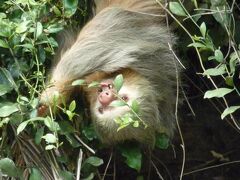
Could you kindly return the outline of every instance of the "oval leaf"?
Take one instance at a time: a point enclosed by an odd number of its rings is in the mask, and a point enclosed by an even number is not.
[[[124,156],[126,158],[125,163],[130,167],[138,171],[139,172],[141,168],[142,160],[142,155],[140,149],[141,148],[134,147],[128,148],[124,147],[126,148],[122,149],[122,156]]]
[[[66,17],[70,18],[76,11],[78,6],[78,0],[63,0],[64,9],[64,13]]]
[[[17,135],[23,131],[27,125],[28,125],[29,121],[25,121],[23,122],[18,126],[17,131]]]
[[[57,140],[56,136],[50,133],[49,133],[44,136],[42,136],[43,140],[44,138],[46,142],[49,143],[56,143],[57,141]]]
[[[31,174],[29,180],[42,180],[43,178],[41,173],[40,170],[36,169],[37,168],[32,168]]]
[[[38,37],[42,34],[43,28],[42,24],[40,23],[42,22],[37,22],[36,29],[36,39],[38,39]]]
[[[222,75],[226,73],[225,65],[221,66],[217,68],[212,68],[208,69],[205,71],[204,71],[203,75],[214,76]]]
[[[127,105],[126,104],[126,102],[119,100],[114,100],[116,101],[111,101],[113,102],[109,104],[109,106],[118,107]]]
[[[206,35],[206,25],[204,21],[200,26],[200,31],[203,37],[207,36]]]
[[[93,166],[97,167],[103,164],[103,160],[95,156],[90,156],[92,157],[87,158],[84,163],[85,164],[91,164]]]
[[[223,62],[224,58],[223,53],[222,54],[221,50],[217,49],[216,51],[215,49],[214,56],[215,54],[215,59],[219,62]]]
[[[221,115],[221,119],[223,119],[228,115],[233,113],[237,110],[240,109],[240,106],[232,106],[227,108],[226,108],[222,114]]]
[[[123,76],[124,75],[121,74],[117,75],[113,82],[114,88],[115,88],[118,93],[121,88],[123,84]]]
[[[6,174],[11,177],[19,177],[19,173],[20,173],[19,171],[12,160],[8,158],[3,158],[5,159],[1,159],[0,162],[0,169],[2,173]]]
[[[179,2],[170,2],[169,4],[169,8],[172,13],[177,15],[180,16],[187,16],[187,15]]]
[[[0,39],[0,47],[5,48],[9,48],[9,46],[4,40]]]
[[[72,86],[76,86],[81,85],[86,81],[82,79],[77,79],[79,80],[76,80],[72,82]]]
[[[76,107],[76,103],[74,99],[70,104],[69,107],[69,109],[72,113],[74,111]]]
[[[19,111],[17,104],[15,103],[5,102],[7,103],[4,103],[0,104],[0,117],[6,117],[10,115],[15,112]]]
[[[226,95],[227,94],[231,93],[234,89],[222,88],[217,88],[219,89],[211,90],[207,91],[204,96],[204,98],[211,98],[216,97],[220,98]]]

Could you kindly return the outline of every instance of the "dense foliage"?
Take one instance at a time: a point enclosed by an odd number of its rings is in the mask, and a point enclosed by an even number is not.
[[[105,177],[109,164],[93,154],[104,148],[97,138],[89,119],[81,105],[74,100],[69,104],[64,104],[60,116],[53,111],[50,116],[43,118],[37,116],[38,95],[45,88],[46,76],[59,44],[56,37],[63,29],[71,27],[82,27],[86,22],[91,14],[91,2],[82,0],[63,0],[59,1],[51,0],[10,0],[4,1],[0,0],[0,111],[0,176],[38,179],[42,177],[70,179],[79,178],[81,171],[81,178],[90,179],[96,177],[100,179]],[[239,78],[240,42],[239,29],[240,25],[239,14],[239,7],[235,1],[219,0],[192,0],[183,5],[180,1],[170,2],[167,11],[168,15],[173,19],[172,25],[180,35],[178,49],[182,59],[181,64],[190,64],[186,61],[199,61],[201,69],[198,73],[207,78],[212,85],[205,93],[204,98],[222,98],[225,108],[220,110],[222,119],[230,116],[230,122],[240,131],[239,123],[232,114],[240,108],[239,103],[229,104],[228,97],[230,93],[237,98],[240,88]],[[118,145],[117,150],[124,159],[128,167],[140,172],[143,158],[143,154],[138,146]],[[170,145],[168,139],[163,135],[157,139],[157,147],[164,149]],[[187,58],[187,52],[194,47],[196,52],[194,59]],[[97,168],[104,164],[105,171],[101,174]],[[120,128],[124,128],[123,117],[120,121]],[[162,1],[158,1],[160,6],[166,7]],[[143,178],[140,174],[137,178]],[[133,105],[136,109],[137,104]],[[184,142],[182,144],[184,150]],[[183,164],[182,173],[184,168]]]

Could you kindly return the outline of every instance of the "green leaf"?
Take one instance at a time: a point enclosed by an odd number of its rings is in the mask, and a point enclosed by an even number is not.
[[[24,21],[18,25],[16,29],[16,33],[20,33],[18,34],[26,32],[29,27],[30,26],[28,26],[31,21],[29,19],[28,21]]]
[[[0,96],[1,96],[9,92],[13,89],[10,85],[6,84],[0,84]]]
[[[126,104],[126,102],[119,100],[114,100],[116,101],[112,101],[109,105],[110,106],[116,107],[125,106]]]
[[[93,126],[88,126],[90,127],[84,127],[83,131],[82,131],[86,138],[91,141],[94,139],[97,139],[97,135]]]
[[[62,25],[56,24],[55,24],[48,26],[48,27],[46,32],[51,34],[52,33],[57,33],[63,30],[64,29]]]
[[[172,13],[179,16],[187,16],[187,15],[184,10],[180,3],[178,2],[169,2],[169,8]]]
[[[55,148],[57,147],[51,144],[49,146],[48,144],[45,148],[45,150],[57,149]]]
[[[30,176],[29,180],[42,180],[43,178],[41,173],[39,169],[33,168],[32,167]]]
[[[65,134],[74,133],[75,131],[73,127],[69,122],[70,121],[66,121],[65,120],[57,122],[59,123],[60,131],[61,134]]]
[[[87,177],[82,179],[83,180],[92,180],[94,177],[94,173],[89,173],[91,174]]]
[[[9,46],[4,40],[0,39],[0,47],[5,48],[9,48]]]
[[[69,109],[72,113],[74,111],[76,107],[76,103],[74,99],[70,104],[69,107]]]
[[[122,154],[122,156],[126,158],[125,163],[130,167],[138,171],[139,172],[140,172],[142,161],[142,155],[140,149],[141,148],[135,147],[126,147],[122,149],[121,148]]]
[[[64,180],[74,180],[74,178],[72,173],[68,171],[60,171],[59,176],[60,174],[60,177]]]
[[[76,140],[75,136],[74,138],[71,134],[66,134],[66,136],[65,134],[66,138],[72,147],[76,148],[80,146],[80,143]]]
[[[121,74],[117,75],[113,82],[114,88],[115,88],[118,93],[121,88],[123,84],[123,76],[124,75]]]
[[[48,127],[50,131],[58,131],[60,128],[58,124],[58,123],[53,120],[48,116],[45,118],[44,119],[44,124]]]
[[[15,82],[11,74],[8,70],[4,68],[0,68],[0,75],[3,74],[4,80],[6,78],[9,83],[10,81],[11,86],[15,89],[16,92],[18,92],[18,87]]]
[[[18,110],[19,112],[19,109],[16,103],[6,102],[2,103],[0,103],[0,117],[6,117],[12,114],[13,113],[17,112]]]
[[[70,110],[66,110],[66,114],[68,115],[69,120],[72,120],[73,116],[74,118],[75,113],[71,112]]]
[[[36,29],[36,39],[38,39],[38,37],[42,34],[43,30],[43,26],[42,26],[41,22],[37,22]]]
[[[216,97],[220,98],[223,97],[227,94],[231,93],[234,89],[222,88],[217,88],[219,89],[211,90],[207,91],[204,96],[204,98],[211,98]]]
[[[132,103],[131,107],[134,112],[137,113],[139,112],[139,107],[140,109],[139,104],[136,100],[133,100]]]
[[[85,160],[83,165],[87,164],[91,164],[93,166],[97,167],[103,164],[103,160],[95,156],[92,156],[90,157]]]
[[[211,68],[204,71],[203,75],[213,76],[217,76],[222,75],[226,73],[226,69],[225,65],[222,65],[222,66],[215,68]]]
[[[17,135],[24,130],[27,125],[28,125],[29,121],[25,121],[23,122],[18,126],[17,131]]]
[[[63,0],[64,11],[64,15],[69,18],[76,12],[78,5],[78,0]]]
[[[206,45],[198,42],[194,42],[196,43],[192,43],[187,46],[189,47],[202,48],[206,48]]]
[[[46,142],[49,143],[56,143],[57,141],[57,137],[53,134],[49,133],[44,136],[42,136],[43,140],[44,138]]]
[[[206,34],[206,25],[204,21],[200,26],[200,31],[203,37],[205,38]]]
[[[2,173],[6,174],[11,177],[20,177],[20,172],[18,168],[17,168],[12,160],[8,158],[4,158],[0,160],[0,169]]]
[[[156,147],[157,147],[161,149],[167,149],[168,148],[170,144],[170,140],[168,136],[164,134],[159,134],[158,136],[157,134],[156,141],[156,145],[155,143]]]
[[[139,121],[134,121],[133,126],[134,127],[136,128],[139,127]]]
[[[76,86],[81,85],[86,82],[84,81],[86,80],[81,79],[77,79],[79,80],[76,80],[72,82],[72,86]]]
[[[39,145],[41,141],[42,137],[44,133],[44,128],[43,127],[36,130],[38,131],[36,132],[34,140],[37,145]]]
[[[221,119],[223,119],[228,115],[233,113],[237,110],[240,109],[240,106],[232,106],[227,108],[226,108],[222,114],[221,115]]]
[[[220,49],[216,49],[218,50],[215,50],[214,55],[215,55],[215,59],[219,62],[221,63],[222,61],[223,63],[224,57]]]
[[[99,86],[99,82],[95,81],[91,82],[88,86],[88,88],[94,87],[98,87]]]

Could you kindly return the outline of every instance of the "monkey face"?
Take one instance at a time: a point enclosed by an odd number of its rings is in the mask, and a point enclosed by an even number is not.
[[[119,92],[117,92],[113,85],[113,80],[111,79],[106,79],[108,80],[103,80],[100,84],[100,85],[99,89],[92,93],[95,93],[91,99],[90,106],[91,113],[96,122],[99,123],[105,126],[106,124],[111,125],[109,124],[116,126],[114,120],[118,117],[122,116],[127,113],[130,112],[130,108],[127,105],[123,106],[119,106],[117,107],[111,106],[111,103],[116,100],[122,100],[126,102],[127,104],[131,105],[132,101],[137,99],[141,97],[141,95],[137,86],[128,84],[127,82],[123,84],[123,85]]]

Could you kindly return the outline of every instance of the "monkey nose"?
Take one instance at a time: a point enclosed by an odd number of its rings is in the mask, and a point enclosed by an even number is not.
[[[100,93],[98,99],[102,106],[108,106],[114,99],[114,94],[110,91],[104,91]]]

